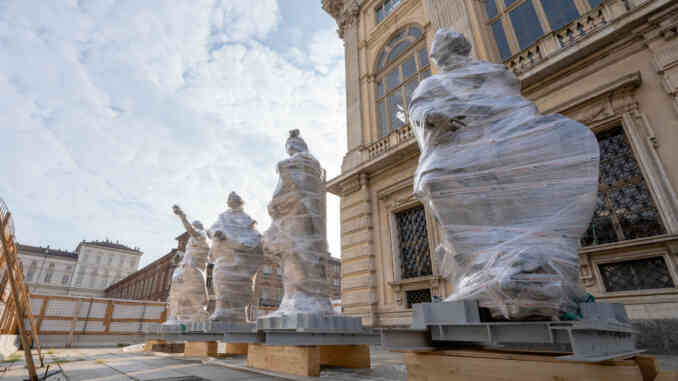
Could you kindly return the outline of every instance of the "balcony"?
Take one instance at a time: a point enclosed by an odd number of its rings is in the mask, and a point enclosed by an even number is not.
[[[513,71],[523,84],[523,88],[533,84],[547,76],[607,45],[614,43],[618,31],[632,26],[641,19],[652,7],[653,0],[608,0],[561,28],[546,34],[529,47],[504,62],[507,69]]]
[[[373,159],[383,155],[387,152],[400,145],[413,139],[414,135],[410,125],[406,125],[398,129],[372,143],[367,145],[363,150],[363,161]]]

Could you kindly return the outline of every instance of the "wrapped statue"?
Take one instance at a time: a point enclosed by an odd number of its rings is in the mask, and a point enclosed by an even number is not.
[[[451,281],[453,287],[447,301],[476,299],[496,318],[516,319],[557,318],[564,313],[574,314],[584,295],[579,283],[578,241],[589,224],[597,198],[599,154],[597,139],[587,126],[559,115],[540,115],[535,104],[520,96],[520,81],[502,65],[474,60],[469,57],[471,46],[464,36],[449,29],[437,30],[430,55],[441,69],[440,74],[427,78],[415,90],[409,108],[409,115],[421,153],[414,180],[415,195],[430,208],[440,225],[442,243],[436,250],[442,274]]]
[[[286,144],[286,150],[289,157],[279,162],[277,168],[279,179],[271,201],[267,208],[272,220],[270,228],[264,234],[264,252],[280,264],[283,275],[284,296],[278,311],[267,316],[271,317],[285,315],[318,313],[333,314],[333,310],[329,296],[329,287],[327,277],[327,265],[329,254],[327,249],[325,215],[325,189],[322,169],[318,161],[311,155],[305,142],[299,135],[299,130],[292,130]]]
[[[180,322],[200,321],[207,319],[207,309],[206,270],[209,248],[202,223],[196,220],[190,225],[185,214],[178,205],[173,205],[173,211],[180,219],[190,236],[184,253],[179,252],[173,259],[177,266],[172,275],[170,290],[168,299],[169,305],[167,324],[174,324]]]
[[[246,323],[246,306],[251,300],[252,291],[250,286],[252,277],[263,263],[264,258],[262,249],[261,234],[255,229],[256,221],[243,211],[244,202],[238,194],[230,192],[227,203],[229,209],[221,214],[218,219],[209,230],[208,234],[212,241],[212,246],[209,256],[210,263],[214,263],[213,276],[213,282],[216,299],[215,310],[209,320],[227,321],[231,323]]]

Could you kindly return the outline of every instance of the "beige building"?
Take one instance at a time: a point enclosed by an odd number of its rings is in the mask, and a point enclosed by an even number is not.
[[[139,264],[140,259],[143,254],[138,248],[132,248],[119,243],[106,240],[107,241],[82,241],[75,250],[78,255],[78,263],[76,268],[73,282],[74,287],[81,289],[87,289],[102,293],[109,286],[135,272]]]
[[[17,244],[18,259],[22,263],[24,280],[31,293],[51,295],[69,295],[72,290],[72,281],[75,268],[77,264],[78,258],[77,253],[68,251],[52,249],[49,246],[45,247]]]
[[[436,28],[452,27],[469,38],[476,58],[504,64],[521,79],[524,96],[534,101],[543,113],[560,113],[587,124],[597,135],[601,148],[600,200],[591,225],[580,243],[581,277],[584,286],[600,300],[623,302],[633,320],[678,318],[678,197],[678,36],[678,1],[669,0],[322,0],[322,7],[336,19],[345,46],[346,68],[348,150],[339,176],[326,182],[330,192],[341,196],[342,300],[345,313],[361,316],[367,325],[409,325],[412,304],[446,296],[452,288],[441,276],[436,260],[431,254],[440,241],[432,215],[412,196],[412,180],[419,154],[410,126],[396,118],[397,110],[404,108],[417,83],[438,70],[427,57]]]

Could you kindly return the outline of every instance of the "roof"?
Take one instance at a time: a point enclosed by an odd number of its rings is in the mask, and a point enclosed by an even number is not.
[[[82,241],[78,246],[85,244],[92,246],[97,246],[105,248],[117,249],[122,250],[133,251],[138,253],[142,253],[139,248],[132,248],[125,245],[119,243],[106,240],[107,241]]]
[[[20,253],[44,255],[67,258],[77,260],[78,258],[78,253],[63,250],[53,249],[48,246],[47,247],[33,246],[29,245],[17,244],[17,248]]]

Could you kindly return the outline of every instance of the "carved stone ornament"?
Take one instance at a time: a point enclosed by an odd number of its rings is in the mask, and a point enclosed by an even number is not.
[[[441,274],[451,282],[453,291],[446,300],[453,301],[477,299],[494,316],[508,319],[557,318],[564,313],[576,313],[578,304],[585,297],[579,282],[580,268],[577,250],[579,239],[589,224],[597,199],[599,155],[598,141],[588,127],[557,114],[539,115],[535,104],[520,96],[520,81],[503,66],[469,58],[471,45],[464,36],[450,29],[439,29],[435,35],[430,55],[442,72],[421,82],[412,96],[409,113],[421,154],[414,180],[414,191],[417,198],[428,206],[439,222],[441,244],[436,250]]]

